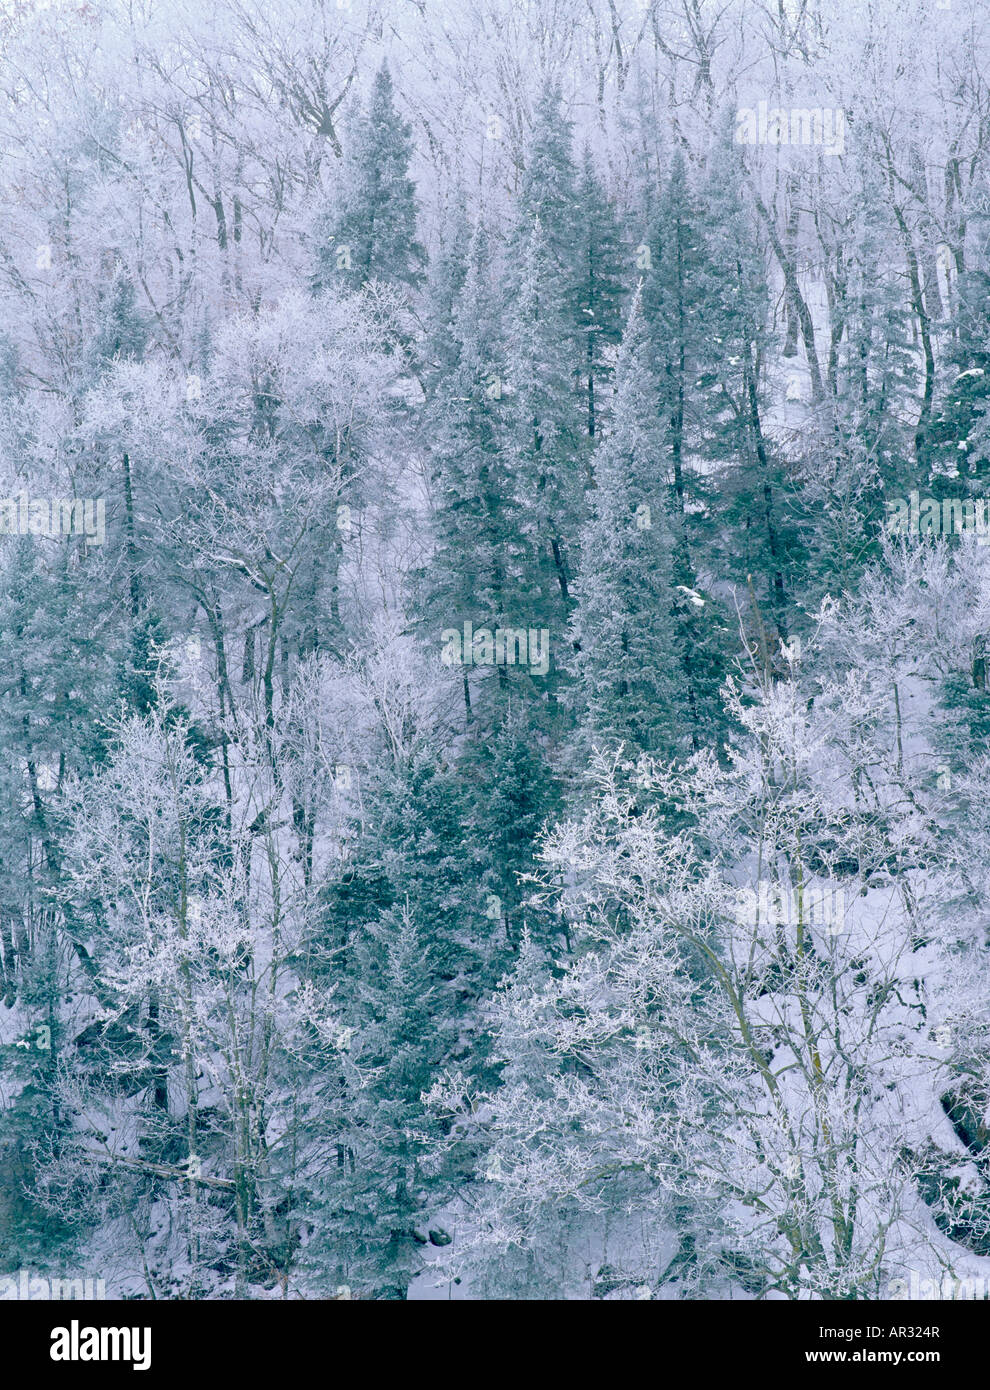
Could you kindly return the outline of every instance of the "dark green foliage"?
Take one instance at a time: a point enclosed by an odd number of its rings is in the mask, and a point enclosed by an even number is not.
[[[392,78],[385,64],[375,77],[367,110],[358,110],[352,120],[339,215],[321,225],[317,259],[316,283],[320,288],[337,282],[356,289],[372,280],[412,286],[420,284],[427,256],[417,239],[416,191],[408,172],[412,155],[411,127],[396,108]]]

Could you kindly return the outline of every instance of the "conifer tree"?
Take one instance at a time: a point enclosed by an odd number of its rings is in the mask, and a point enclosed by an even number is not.
[[[682,154],[677,152],[656,210],[649,243],[651,263],[644,277],[642,308],[653,342],[660,401],[666,422],[676,509],[683,512],[688,494],[696,498],[700,483],[696,472],[685,474],[685,453],[698,449],[703,432],[696,384],[709,350],[705,287],[714,270],[706,261],[706,248],[698,201],[689,184]]]
[[[605,351],[617,344],[621,336],[624,288],[622,275],[623,251],[620,231],[613,202],[609,199],[596,171],[590,149],[585,146],[577,195],[579,235],[576,292],[577,321],[584,335],[585,349],[581,373],[587,396],[587,434],[594,438],[602,408],[601,387],[612,375]]]
[[[520,272],[534,222],[538,220],[544,229],[551,274],[558,279],[557,292],[570,304],[580,273],[578,262],[581,216],[577,177],[572,151],[572,125],[561,110],[562,100],[559,88],[549,85],[543,88],[536,107],[520,184],[517,220],[513,245],[517,265]]]
[[[343,970],[360,993],[362,940],[384,913],[403,909],[407,892],[416,930],[430,941],[430,978],[436,1022],[457,1016],[465,998],[475,995],[494,924],[485,917],[484,859],[476,842],[462,833],[470,817],[470,794],[443,759],[427,748],[416,748],[394,766],[384,766],[367,777],[362,796],[364,810],[355,843],[341,871],[325,888],[325,927],[336,975]]]
[[[552,643],[562,640],[572,604],[569,587],[578,533],[584,510],[580,463],[583,449],[580,410],[571,386],[574,360],[566,306],[543,225],[537,220],[532,226],[523,262],[520,287],[508,316],[506,356],[511,389],[509,440],[513,489],[522,511],[522,536],[526,549],[520,595],[525,607],[516,620],[532,627],[548,627]]]
[[[589,742],[627,742],[633,750],[670,753],[676,748],[686,685],[678,660],[678,637],[673,615],[674,541],[669,523],[665,493],[657,465],[662,440],[656,413],[657,386],[650,365],[650,347],[637,290],[616,366],[615,408],[611,432],[599,445],[594,458],[595,485],[590,496],[590,517],[582,532],[578,600],[572,624],[576,649],[573,666],[583,713],[582,729]]]
[[[479,848],[485,914],[493,929],[491,948],[486,958],[489,983],[493,986],[520,941],[524,925],[538,938],[551,931],[551,923],[535,904],[527,902],[527,889],[522,877],[530,871],[541,831],[560,805],[560,786],[552,755],[526,702],[510,696],[495,709],[492,728],[477,729],[458,760],[458,773],[471,790],[471,807],[465,828]]]
[[[457,363],[457,346],[451,325],[467,274],[472,242],[472,233],[467,214],[465,194],[462,186],[458,186],[453,193],[445,218],[441,246],[431,261],[429,280],[426,292],[426,340],[422,354],[424,362],[424,376],[431,396]]]
[[[432,1216],[451,1192],[450,1172],[431,1155],[430,1141],[439,1148],[435,1117],[426,1112],[420,1099],[456,1042],[458,1022],[442,1009],[429,928],[408,901],[387,908],[358,932],[353,955],[356,991],[347,1015],[353,1021],[345,1035],[348,1080],[362,1084],[345,1085],[339,1105],[316,1117],[315,1135],[337,1145],[344,1161],[330,1167],[314,1188],[318,1235],[311,1243],[303,1266],[349,1287],[357,1294],[379,1300],[405,1299],[411,1282],[422,1267],[422,1249],[428,1242]]]
[[[702,455],[715,463],[717,486],[708,513],[719,561],[736,582],[754,590],[782,641],[788,632],[789,576],[797,532],[783,509],[784,477],[782,462],[765,426],[766,368],[769,298],[766,269],[753,218],[745,198],[739,157],[724,130],[713,147],[703,189],[705,346],[696,391],[704,421]]]
[[[491,262],[488,231],[480,221],[472,236],[467,269],[444,350],[455,363],[439,384],[429,412],[428,429],[432,447],[434,488],[434,550],[423,578],[425,591],[419,603],[424,642],[436,647],[444,630],[459,627],[465,620],[494,627],[520,606],[523,541],[519,500],[510,473],[511,460],[507,452],[506,388],[500,294]],[[472,715],[472,683],[465,668],[464,693],[467,717]]]
[[[928,436],[932,473],[951,477],[957,474],[982,486],[990,471],[990,422],[987,417],[987,408],[990,403],[990,273],[981,266],[974,266],[959,277],[946,365],[946,387],[935,412]]]
[[[90,345],[90,359],[97,373],[115,361],[126,360],[141,361],[150,337],[149,327],[144,317],[137,309],[133,282],[122,267],[118,266],[100,304],[97,331]]]
[[[883,483],[897,492],[905,490],[906,473],[915,471],[909,460],[919,382],[916,345],[912,341],[912,312],[896,273],[891,272],[889,246],[896,239],[881,188],[868,169],[860,168],[860,200],[844,282],[844,301],[840,310],[845,332],[838,363],[838,414],[843,430],[856,439],[874,460]]]
[[[414,286],[420,285],[427,255],[417,239],[417,209],[415,188],[409,172],[413,149],[411,127],[396,108],[393,83],[387,64],[383,64],[375,77],[367,110],[357,109],[351,128],[351,144],[346,156],[342,202],[338,215],[323,227],[317,255],[316,281],[319,288],[343,277],[345,285],[356,290],[371,280]]]

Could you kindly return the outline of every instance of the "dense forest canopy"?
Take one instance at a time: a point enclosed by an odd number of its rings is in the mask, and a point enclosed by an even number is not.
[[[0,1292],[32,1278],[97,1277],[112,1298],[871,1299],[931,1282],[990,1279],[990,691],[990,13],[969,0],[35,0],[0,4],[0,1005]]]

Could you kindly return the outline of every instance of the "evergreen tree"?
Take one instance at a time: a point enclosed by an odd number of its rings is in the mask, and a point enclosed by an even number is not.
[[[489,984],[493,985],[519,944],[524,924],[539,938],[551,931],[551,922],[534,903],[527,904],[527,889],[522,877],[532,871],[540,834],[561,803],[559,782],[548,745],[533,729],[526,702],[509,698],[498,706],[493,727],[469,740],[457,764],[458,775],[471,790],[471,808],[465,829],[478,846],[483,871],[482,884],[486,919],[504,927],[504,941],[494,940],[487,964]]]
[[[595,437],[602,408],[600,387],[610,379],[611,370],[606,353],[619,342],[621,335],[623,294],[623,248],[614,203],[608,197],[595,169],[590,149],[586,145],[577,193],[578,223],[576,313],[585,341],[584,359],[581,371],[587,394],[587,430],[589,437]]]
[[[582,272],[579,263],[581,212],[577,175],[572,153],[572,125],[561,110],[562,101],[559,87],[545,86],[538,99],[520,181],[517,219],[513,239],[513,259],[520,276],[534,222],[539,221],[544,230],[549,262],[549,273],[557,279],[557,291],[573,311],[576,307],[571,299]]]
[[[426,340],[423,351],[424,375],[431,395],[455,367],[458,354],[457,341],[450,328],[467,275],[472,242],[463,187],[458,186],[452,197],[445,221],[441,246],[431,262],[429,281],[426,293]]]
[[[704,427],[697,381],[709,359],[711,323],[706,315],[714,306],[707,302],[706,291],[715,271],[708,261],[699,205],[688,181],[683,156],[677,151],[657,208],[649,241],[650,265],[644,277],[642,309],[651,334],[662,410],[667,428],[676,509],[684,512],[687,497],[695,501],[701,489],[697,471],[685,474],[685,453],[699,449]]]
[[[719,567],[767,604],[769,618],[782,641],[788,636],[789,572],[800,559],[795,522],[784,512],[785,479],[783,463],[765,426],[769,296],[765,264],[743,189],[741,163],[726,131],[722,131],[712,150],[702,195],[705,275],[703,288],[705,344],[696,392],[703,420],[702,455],[714,464],[715,488],[706,519]]]
[[[133,281],[119,264],[115,270],[110,284],[102,298],[99,310],[97,329],[89,348],[90,361],[94,372],[99,372],[115,361],[140,361],[144,356],[150,337],[149,327],[144,317],[137,309]]]
[[[430,943],[435,1019],[457,1016],[464,999],[473,995],[495,926],[484,918],[483,858],[476,843],[462,834],[471,807],[467,792],[449,766],[432,752],[421,748],[371,776],[363,791],[364,812],[357,841],[341,874],[325,888],[326,930],[333,950],[341,952],[339,961],[360,989],[359,947],[361,934],[385,912],[403,907],[408,893],[417,929],[426,933]]]
[[[455,363],[440,383],[430,407],[428,425],[432,446],[435,495],[434,550],[427,570],[421,575],[425,591],[419,602],[424,642],[436,646],[444,629],[456,628],[465,621],[496,626],[504,615],[518,609],[521,601],[520,576],[523,548],[519,503],[509,470],[511,462],[506,449],[506,389],[500,295],[491,263],[488,233],[482,221],[473,230],[466,274],[444,350]],[[464,696],[469,716],[473,710],[468,670],[464,673]]]
[[[990,403],[990,272],[981,267],[973,267],[959,277],[945,377],[947,385],[935,411],[928,437],[932,475],[952,478],[958,475],[982,487],[990,471],[990,422],[987,418],[987,408]]]
[[[845,330],[837,371],[838,415],[843,429],[853,440],[858,440],[875,461],[883,483],[897,493],[904,491],[908,471],[914,469],[912,450],[913,420],[917,413],[918,363],[911,309],[898,274],[891,272],[889,248],[895,237],[880,186],[868,170],[861,167],[859,203],[844,281],[844,302],[839,310]]]
[[[136,308],[133,283],[122,267],[118,266],[100,307],[98,327],[89,350],[90,385],[99,383],[111,377],[116,364],[142,361],[150,336],[148,324]],[[137,519],[134,498],[134,477],[129,449],[120,450],[118,486],[122,504],[124,559],[131,621],[137,623],[142,603]],[[107,440],[107,450],[116,451],[118,440]]]
[[[357,932],[353,955],[356,991],[346,1016],[353,1020],[344,1038],[348,1059],[343,1088],[335,1105],[323,1105],[313,1117],[315,1138],[336,1145],[341,1161],[328,1167],[307,1198],[306,1207],[316,1215],[316,1230],[303,1259],[302,1270],[377,1300],[404,1299],[422,1264],[422,1247],[443,1237],[430,1227],[431,1216],[449,1197],[452,1188],[449,1167],[435,1160],[440,1138],[435,1117],[426,1111],[420,1099],[435,1079],[435,1071],[455,1048],[458,1024],[440,1006],[429,928],[418,926],[409,901],[386,909]]]
[[[577,650],[572,662],[583,712],[582,731],[588,742],[626,742],[633,751],[671,752],[678,746],[685,683],[678,659],[678,635],[672,610],[674,546],[663,488],[656,466],[661,437],[656,415],[656,383],[650,365],[650,348],[637,290],[617,362],[613,427],[594,456],[595,486],[590,497],[591,517],[582,531],[578,599],[572,626]]]
[[[523,262],[521,284],[508,316],[506,352],[508,374],[512,389],[508,448],[511,456],[512,486],[522,512],[522,539],[526,547],[519,597],[524,606],[514,620],[529,627],[547,627],[553,644],[563,639],[572,605],[569,587],[584,505],[580,466],[583,451],[580,409],[571,387],[573,368],[572,339],[567,330],[567,313],[542,223],[534,221]]]
[[[343,179],[342,204],[337,215],[321,225],[321,241],[317,254],[316,282],[318,289],[342,278],[346,286],[356,289],[373,280],[416,286],[420,284],[427,255],[417,239],[417,210],[415,188],[408,172],[413,152],[411,127],[396,108],[392,78],[385,63],[375,77],[367,110],[358,110],[354,119]]]

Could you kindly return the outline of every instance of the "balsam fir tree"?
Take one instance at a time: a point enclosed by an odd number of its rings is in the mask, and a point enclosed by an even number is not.
[[[452,1192],[450,1165],[436,1162],[440,1138],[436,1118],[425,1110],[420,1097],[434,1081],[435,1071],[456,1047],[458,1022],[442,1007],[429,927],[408,901],[386,909],[356,932],[353,950],[354,992],[346,1013],[347,1081],[335,1107],[313,1114],[314,1137],[336,1148],[341,1161],[328,1166],[308,1197],[315,1211],[315,1232],[302,1259],[302,1271],[347,1287],[355,1296],[386,1300],[405,1299],[411,1282],[423,1266],[422,1247],[443,1240],[435,1214]]]
[[[485,919],[484,858],[475,842],[462,832],[471,812],[468,793],[448,765],[428,749],[418,748],[366,778],[362,793],[363,810],[357,839],[338,875],[324,888],[325,931],[335,975],[342,970],[361,991],[360,953],[362,937],[383,914],[403,907],[407,893],[415,914],[415,927],[430,940],[431,982],[436,1020],[455,1017],[476,991],[494,925]]]
[[[572,124],[562,113],[560,88],[547,85],[538,100],[520,182],[518,217],[513,237],[513,259],[521,272],[534,221],[539,221],[544,229],[550,272],[557,280],[557,290],[573,312],[577,307],[571,298],[582,272],[578,260],[581,243],[581,210],[577,174],[572,153]]]
[[[149,325],[137,308],[133,281],[119,264],[100,303],[97,331],[90,343],[89,354],[94,372],[98,373],[115,361],[140,361],[144,356],[150,337]]]
[[[622,321],[624,248],[614,206],[596,172],[590,149],[586,145],[577,192],[578,220],[576,314],[585,342],[584,358],[581,373],[587,400],[587,434],[594,438],[603,408],[601,387],[611,378],[611,368],[606,354],[621,338]]]
[[[706,319],[705,290],[714,270],[706,261],[706,249],[698,202],[688,182],[683,156],[677,151],[655,215],[648,246],[650,262],[643,279],[642,308],[653,343],[659,397],[668,427],[667,434],[676,509],[683,512],[687,497],[696,498],[701,483],[696,471],[685,472],[685,453],[698,449],[703,427],[699,415],[702,398],[697,388],[698,378],[711,347],[708,338],[712,326]]]
[[[142,361],[150,336],[148,324],[136,308],[133,283],[124,271],[118,266],[100,307],[98,330],[90,347],[90,367],[93,381],[99,383],[111,374],[116,364]],[[129,450],[125,446],[119,454],[119,488],[122,504],[122,534],[131,621],[137,625],[142,604],[138,528],[134,494],[135,490],[132,463]],[[112,457],[117,441],[108,441],[106,446]]]
[[[874,458],[881,479],[891,490],[906,491],[906,474],[915,472],[912,450],[913,422],[917,414],[918,361],[916,344],[912,342],[912,318],[910,304],[903,293],[900,262],[890,264],[895,235],[883,196],[868,170],[860,169],[860,204],[846,271],[843,303],[837,307],[846,331],[838,356],[837,384],[838,414],[842,429]]]
[[[932,473],[948,477],[961,476],[982,487],[990,471],[990,422],[987,417],[987,408],[990,403],[990,272],[979,266],[968,269],[959,279],[946,366],[946,388],[936,409],[928,435]]]
[[[580,410],[571,385],[574,371],[573,338],[568,332],[567,309],[542,223],[533,223],[522,266],[520,288],[509,314],[506,349],[507,368],[512,390],[508,445],[514,495],[521,509],[524,572],[519,587],[523,608],[514,617],[521,626],[549,629],[551,644],[562,640],[573,603],[570,594],[571,570],[584,509],[581,462],[583,446]],[[556,682],[552,670],[546,686],[551,692]]]
[[[429,281],[426,293],[426,339],[422,353],[424,380],[427,384],[428,394],[432,395],[456,365],[458,353],[457,340],[451,330],[452,321],[467,276],[472,237],[463,187],[458,186],[453,193],[446,214],[440,248],[431,261]]]
[[[458,762],[458,773],[471,790],[471,808],[465,830],[478,845],[483,869],[484,911],[492,927],[491,947],[485,961],[490,986],[494,985],[520,942],[524,923],[539,938],[552,929],[552,922],[528,897],[524,876],[532,871],[538,838],[546,823],[560,806],[560,786],[549,741],[533,729],[526,702],[513,698],[511,691],[495,710],[493,728],[475,729]]]
[[[705,350],[695,388],[703,421],[702,456],[715,462],[717,485],[707,514],[718,562],[736,582],[746,586],[768,610],[768,616],[782,641],[787,637],[789,614],[789,576],[797,531],[783,511],[784,477],[782,462],[765,425],[766,368],[769,298],[766,269],[752,214],[745,201],[739,156],[724,130],[714,144],[702,194],[706,276],[704,282]]]
[[[396,285],[418,286],[421,282],[427,255],[417,239],[417,210],[415,188],[409,173],[413,150],[411,127],[395,106],[393,81],[385,63],[375,77],[367,110],[358,109],[352,122],[350,147],[347,152],[339,214],[328,225],[323,222],[317,256],[316,282],[318,289],[343,279],[346,286],[355,290],[373,279]]]
[[[459,628],[466,620],[493,628],[524,609],[527,593],[521,581],[526,551],[519,496],[511,472],[513,462],[508,449],[507,388],[501,320],[501,298],[492,267],[487,229],[481,221],[473,233],[466,274],[444,350],[455,362],[439,384],[426,422],[432,445],[434,494],[433,553],[422,577],[425,591],[419,603],[422,640],[438,650],[443,630]],[[476,705],[476,681],[465,662],[463,687],[467,719],[481,714]]]
[[[595,485],[590,496],[591,515],[582,532],[577,606],[572,622],[576,651],[571,663],[578,690],[584,739],[591,743],[627,743],[633,751],[672,753],[677,748],[686,690],[674,617],[674,540],[669,524],[664,486],[657,465],[662,440],[656,413],[657,385],[650,367],[651,350],[637,290],[617,361],[613,426],[594,456]]]

